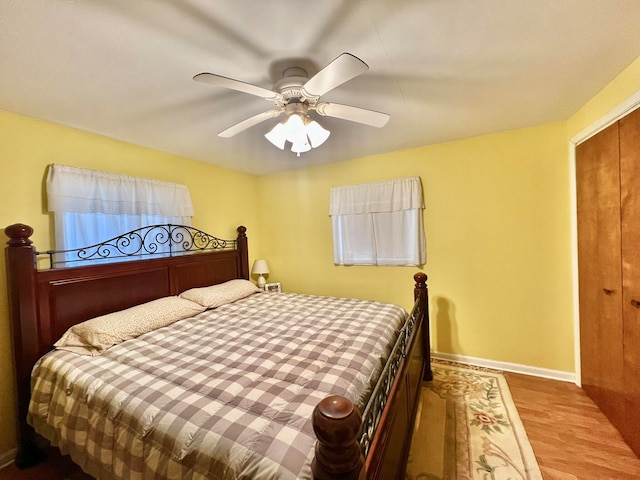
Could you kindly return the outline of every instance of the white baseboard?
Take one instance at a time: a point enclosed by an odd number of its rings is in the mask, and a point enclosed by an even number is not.
[[[17,454],[17,450],[18,449],[14,448],[10,450],[5,452],[0,453],[0,469],[1,469],[9,465],[14,462],[16,454]]]
[[[576,377],[575,373],[530,366],[508,362],[504,362],[480,358],[448,353],[432,352],[432,358],[464,363],[504,371],[545,378],[562,381],[576,383]]]

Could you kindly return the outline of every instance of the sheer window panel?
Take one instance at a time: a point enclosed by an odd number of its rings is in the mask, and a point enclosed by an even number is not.
[[[334,263],[340,265],[423,265],[426,261],[426,241],[424,232],[422,191],[419,176],[372,183],[334,187],[331,191],[330,214],[332,219],[334,254]]]
[[[422,209],[413,209],[394,212],[383,212],[372,214],[373,220],[373,236],[376,247],[376,265],[420,265],[425,263],[426,251],[422,214]],[[401,236],[396,232],[402,232]]]
[[[373,231],[373,217],[369,214],[362,214],[358,215],[342,215],[332,216],[334,251],[334,263],[340,265],[373,265],[376,254],[376,248],[373,236],[369,233]]]
[[[48,210],[54,214],[56,250],[70,250],[95,245],[141,227],[159,224],[190,225],[193,208],[188,188],[184,185],[54,164],[50,166],[47,179]],[[56,261],[69,261],[74,259],[72,255],[67,254]],[[159,253],[163,253],[165,246],[159,245]],[[136,259],[141,257],[133,255],[125,259]],[[123,261],[122,257],[114,261]]]

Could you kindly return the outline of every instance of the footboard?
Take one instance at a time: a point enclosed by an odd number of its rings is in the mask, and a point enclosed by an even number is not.
[[[432,380],[428,312],[427,276],[423,273],[414,274],[416,284],[414,292],[415,302],[412,312],[401,332],[362,416],[348,399],[338,396],[329,397],[320,402],[313,413],[313,425],[317,437],[316,454],[312,467],[315,480],[341,479],[348,480],[364,479],[399,480],[404,478],[415,418],[420,396],[421,382]]]

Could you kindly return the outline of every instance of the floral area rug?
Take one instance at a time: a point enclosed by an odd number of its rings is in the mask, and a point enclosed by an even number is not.
[[[424,383],[410,453],[406,480],[542,480],[542,476],[529,441],[511,396],[506,379],[500,372],[445,362],[433,361],[434,381]]]

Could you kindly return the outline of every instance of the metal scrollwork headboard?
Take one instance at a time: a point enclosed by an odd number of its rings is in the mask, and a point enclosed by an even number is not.
[[[232,250],[237,249],[237,240],[227,240],[215,237],[191,226],[165,224],[142,227],[95,245],[69,250],[52,250],[36,253],[40,255],[45,255],[49,257],[50,269],[59,266],[69,266],[79,262],[93,262],[130,259],[154,256],[172,256],[201,251],[222,250]]]

